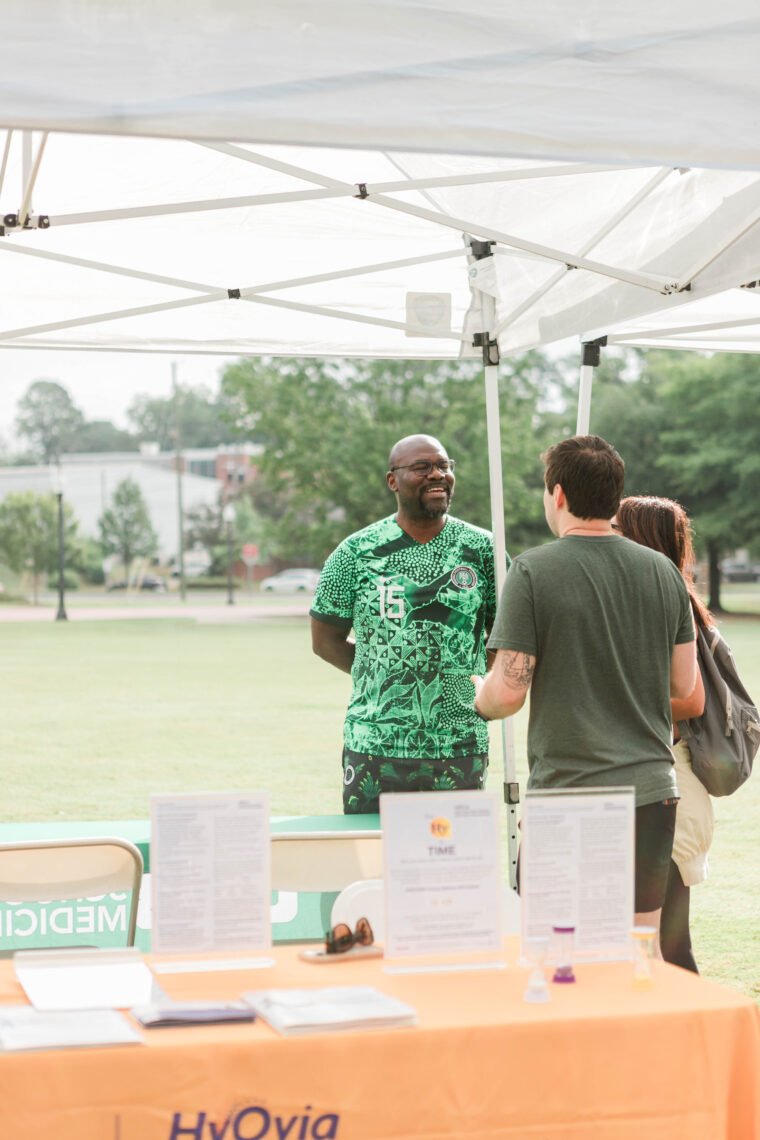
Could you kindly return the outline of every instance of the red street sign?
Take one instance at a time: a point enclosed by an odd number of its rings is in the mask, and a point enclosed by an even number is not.
[[[242,546],[242,558],[245,564],[249,566],[254,565],[258,558],[259,549],[257,544],[251,543],[247,543]]]

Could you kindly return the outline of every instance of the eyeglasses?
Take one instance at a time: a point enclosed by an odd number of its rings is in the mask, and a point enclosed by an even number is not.
[[[325,940],[325,953],[330,954],[344,953],[349,950],[355,945],[369,946],[373,943],[374,937],[370,922],[362,916],[357,922],[355,931],[351,931],[350,927],[345,923],[339,923],[326,933]]]
[[[434,461],[420,461],[407,465],[401,465],[390,468],[391,472],[401,469],[409,469],[415,474],[421,476],[428,476],[435,468],[443,474],[453,473],[455,468],[455,460],[451,459],[445,459]]]

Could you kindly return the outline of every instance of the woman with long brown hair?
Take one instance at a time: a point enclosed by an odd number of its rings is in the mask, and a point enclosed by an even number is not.
[[[664,960],[698,973],[692,946],[689,927],[690,887],[706,879],[708,871],[707,855],[712,839],[714,822],[711,797],[693,772],[687,744],[679,738],[677,722],[701,715],[704,709],[704,690],[699,670],[695,689],[687,699],[670,701],[675,734],[673,749],[680,796],[667,891],[662,911],[660,937]],[[648,496],[632,496],[621,500],[613,526],[627,538],[659,551],[671,559],[683,576],[689,595],[696,626],[706,630],[714,625],[712,615],[696,592],[693,574],[694,556],[689,518],[683,508],[673,500]]]

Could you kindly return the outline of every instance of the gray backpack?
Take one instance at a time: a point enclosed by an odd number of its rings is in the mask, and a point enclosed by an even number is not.
[[[717,797],[731,794],[746,781],[751,772],[754,758],[760,744],[760,716],[738,675],[731,650],[716,628],[704,629],[697,630],[698,661],[705,689],[705,707],[702,716],[678,723],[678,730],[689,749],[693,770],[710,794]]]

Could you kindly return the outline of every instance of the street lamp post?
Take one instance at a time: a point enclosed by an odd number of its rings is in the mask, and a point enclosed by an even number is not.
[[[226,525],[227,545],[227,590],[228,594],[227,601],[228,605],[234,605],[233,562],[233,546],[232,542],[233,526],[235,519],[235,507],[229,502],[223,507],[222,514],[222,519]]]
[[[59,464],[51,468],[51,480],[53,492],[57,499],[58,549],[58,607],[55,619],[57,621],[67,620],[67,615],[65,607],[64,543],[64,526],[63,495],[64,487],[62,475]]]

